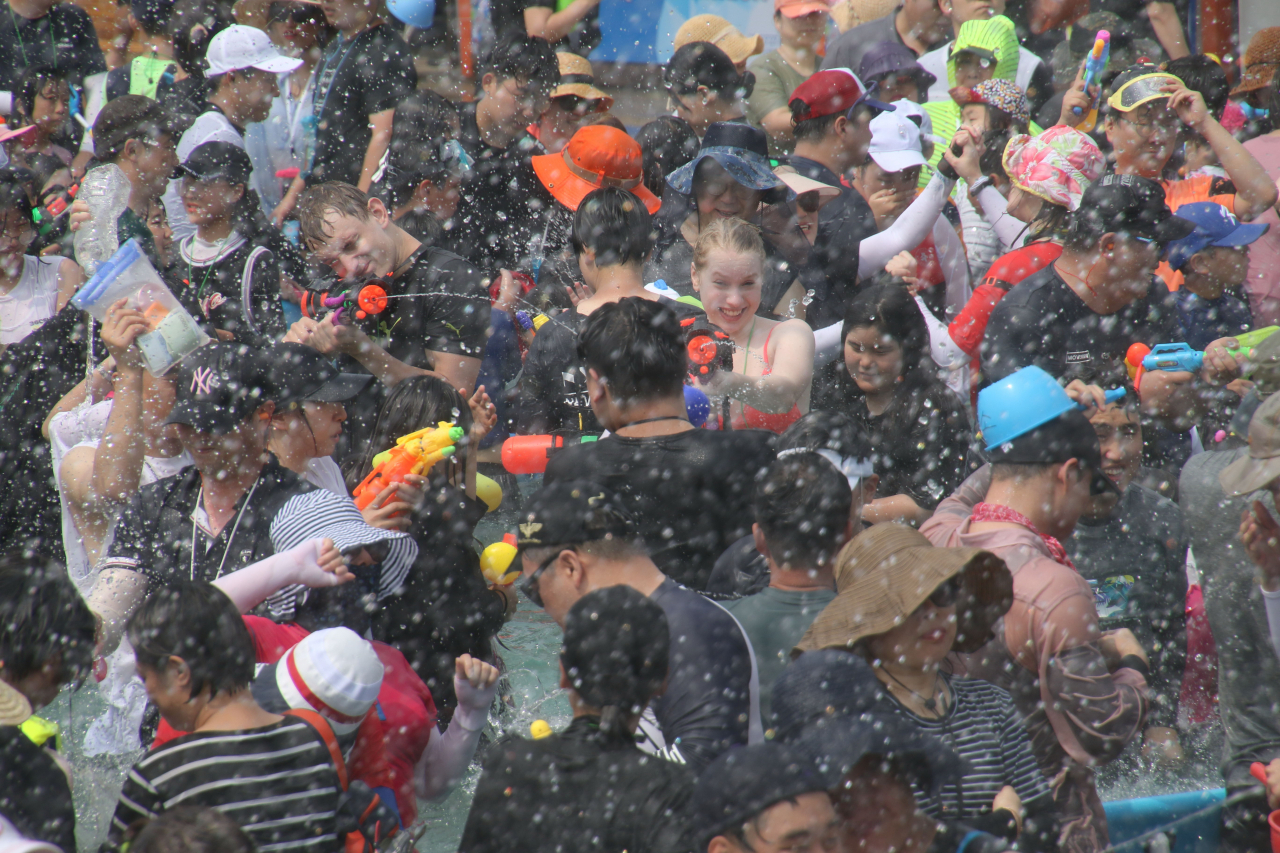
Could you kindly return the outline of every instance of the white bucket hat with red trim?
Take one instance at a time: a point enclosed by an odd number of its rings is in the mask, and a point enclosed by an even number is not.
[[[276,668],[276,685],[290,708],[314,710],[324,716],[337,735],[347,734],[357,729],[378,697],[384,674],[384,667],[371,644],[349,629],[340,627],[316,631],[288,650]]]

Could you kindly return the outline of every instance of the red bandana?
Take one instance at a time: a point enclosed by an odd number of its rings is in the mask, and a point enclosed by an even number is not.
[[[1014,523],[1025,527],[1042,539],[1054,560],[1065,566],[1075,569],[1058,538],[1040,532],[1026,516],[1006,506],[981,502],[974,507],[970,520],[977,522],[997,522]]]

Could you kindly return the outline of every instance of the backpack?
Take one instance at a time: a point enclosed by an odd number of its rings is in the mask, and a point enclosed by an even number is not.
[[[313,710],[303,709],[290,709],[282,713],[300,719],[309,724],[321,738],[330,754],[343,791],[339,798],[336,814],[338,835],[345,839],[345,853],[366,853],[398,851],[407,846],[400,842],[407,839],[412,844],[408,833],[399,832],[399,821],[396,815],[365,782],[349,780],[345,761],[333,730],[323,716]]]

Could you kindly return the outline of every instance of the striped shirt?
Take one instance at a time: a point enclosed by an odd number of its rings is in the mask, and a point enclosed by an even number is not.
[[[1006,785],[1013,787],[1024,805],[1050,793],[1047,781],[1037,763],[1023,722],[1007,692],[987,682],[943,675],[953,700],[945,716],[936,720],[921,718],[906,709],[886,691],[882,691],[881,702],[902,718],[926,733],[941,740],[969,764],[969,772],[958,781],[943,785],[934,796],[913,786],[916,799],[923,811],[935,819],[962,820],[990,812],[995,795]]]
[[[237,731],[196,732],[174,739],[148,754],[128,771],[103,850],[119,850],[128,828],[138,820],[151,819],[172,808],[183,806],[212,807],[230,817],[247,833],[260,853],[334,853],[342,848],[337,829],[335,813],[341,788],[330,754],[319,734],[305,721],[288,716],[280,722],[260,728]]]
[[[315,487],[272,459],[263,468],[257,482],[238,502],[235,516],[215,536],[209,528],[201,496],[201,476],[194,466],[140,489],[124,511],[102,566],[144,573],[155,587],[163,585],[173,576],[208,582],[315,538],[331,538],[339,550],[349,554],[365,547],[383,554],[375,582],[379,600],[399,592],[418,554],[417,542],[402,532],[381,530],[366,524],[350,497]],[[276,592],[264,604],[275,621],[290,621],[310,591],[295,585]]]

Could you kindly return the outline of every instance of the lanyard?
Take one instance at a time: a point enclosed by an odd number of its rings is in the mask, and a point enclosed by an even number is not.
[[[224,550],[214,581],[220,578],[229,552],[243,514],[249,505],[261,479],[260,474],[252,486],[236,516],[231,532],[224,546]],[[197,539],[197,524],[194,511],[192,521],[192,536],[190,570],[190,578],[194,583],[194,575]],[[201,488],[196,509],[199,509],[203,494],[203,489]]]
[[[27,54],[24,42],[21,35],[19,21],[11,6],[8,6],[9,14],[23,58],[24,65],[28,67],[36,63],[32,63]],[[57,39],[53,32],[51,12],[36,21],[38,33],[39,27],[39,21],[47,20],[53,67],[56,71],[58,67],[57,54]]]
[[[302,107],[316,80],[316,75],[314,71],[309,76],[304,89],[296,100],[291,95],[291,88],[287,73],[283,75],[284,83],[282,88],[283,104],[286,115],[286,122],[291,155],[294,154],[299,139],[304,111]]]
[[[333,87],[334,80],[361,36],[371,30],[365,30],[353,37],[343,53],[336,66],[330,71],[330,62],[337,53],[340,46],[340,39],[326,55],[320,67],[313,75],[316,80],[317,94],[324,92],[322,97],[313,97],[313,105],[312,116],[318,120],[323,114]]]

